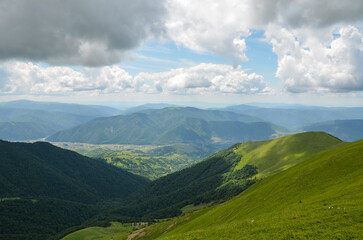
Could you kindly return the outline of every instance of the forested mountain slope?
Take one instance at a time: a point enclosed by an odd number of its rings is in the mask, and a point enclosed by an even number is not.
[[[0,239],[44,239],[65,229],[82,223],[102,210],[95,205],[102,201],[114,198],[125,198],[131,193],[145,186],[150,181],[97,160],[88,158],[74,152],[62,149],[45,142],[29,143],[11,143],[0,140]]]

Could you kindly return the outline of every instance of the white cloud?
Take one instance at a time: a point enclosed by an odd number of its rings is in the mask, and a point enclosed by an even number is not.
[[[246,21],[250,22],[249,27],[253,27],[258,25],[262,27],[272,23],[285,27],[297,28],[304,27],[318,28],[331,26],[340,23],[355,23],[363,20],[363,1],[347,0],[344,1],[338,0],[275,0],[246,0],[239,3],[246,5],[250,13],[247,17],[250,18]]]
[[[278,55],[278,68],[275,75],[281,80],[284,88],[291,92],[321,91],[326,92],[361,91],[363,83],[362,74],[362,35],[357,28],[347,24],[363,23],[363,2],[352,0],[343,1],[329,0],[314,1],[310,0],[296,0],[292,1],[284,0],[273,1],[267,0],[244,0],[215,1],[207,0],[197,1],[185,0],[181,1],[171,0],[167,1],[168,17],[166,27],[171,38],[177,43],[195,51],[203,52],[207,51],[223,57],[231,57],[240,61],[248,60],[246,54],[247,45],[244,39],[249,36],[251,29],[261,29],[266,31],[267,40],[273,45],[273,51]],[[169,84],[170,89],[179,89],[181,82],[186,85],[190,84],[179,79],[190,79],[188,73],[176,74],[175,85],[172,80]],[[338,27],[340,29],[338,38],[334,39],[333,35]],[[201,80],[192,84],[206,84],[210,82]]]
[[[27,59],[33,61],[40,61],[55,64],[78,65],[96,66],[112,64],[120,61],[131,50],[137,47],[144,41],[154,37],[158,38],[164,34],[164,17],[165,13],[164,1],[132,0],[134,1],[118,0],[101,1],[97,0],[79,0],[75,1],[69,0],[0,0],[0,30],[1,34],[0,49],[0,59]]]
[[[139,87],[133,80],[132,76],[124,70],[119,68],[118,66],[108,66],[100,68],[84,68],[82,72],[73,69],[69,67],[44,67],[32,63],[16,62],[12,63],[8,63],[3,67],[8,74],[8,80],[4,86],[0,90],[0,92],[10,94],[46,94],[44,95],[61,94],[75,92],[83,92],[85,91],[92,92],[111,93],[124,91],[130,89],[136,89]]]
[[[169,94],[201,94],[205,93],[220,94],[228,93],[237,94],[267,93],[269,90],[262,76],[254,73],[248,75],[241,67],[235,68],[227,65],[203,63],[193,67],[173,69],[167,72],[153,73],[147,73],[143,72],[134,77],[118,66],[108,66],[97,68],[82,68],[79,72],[69,67],[45,67],[31,63],[14,62],[12,63],[7,63],[4,67],[9,76],[5,85],[1,87],[0,91],[4,94],[43,94],[47,95],[58,94],[67,94],[77,92],[85,92],[103,94],[129,92],[150,94],[163,92]]]
[[[158,92],[164,92],[180,94],[193,94],[216,93],[249,94],[256,93],[265,93],[269,91],[263,76],[253,73],[248,75],[240,66],[237,68],[233,68],[232,66],[219,64],[211,64],[203,63],[192,67],[173,69],[167,72],[155,73],[140,73],[134,78],[146,82],[152,82]]]
[[[203,0],[199,1],[185,0],[167,0],[168,17],[166,25],[170,38],[177,43],[198,52],[210,52],[225,57],[232,57],[236,60],[243,61],[247,61],[247,56],[245,55],[246,45],[243,38],[248,37],[250,33],[246,21],[246,15],[248,15],[248,7],[239,0],[222,1],[215,1]]]
[[[106,2],[97,0],[81,0],[77,1],[61,0],[48,1],[44,0],[0,0],[0,60],[17,59],[27,59],[54,64],[97,66],[112,64],[120,61],[131,54],[133,50],[149,39],[163,37],[172,39],[177,44],[201,53],[206,52],[227,58],[233,58],[237,63],[249,60],[245,52],[249,47],[245,40],[252,33],[251,29],[258,29],[266,31],[266,36],[278,58],[278,68],[275,74],[289,92],[307,92],[320,91],[327,92],[362,91],[362,29],[351,26],[363,25],[363,1],[351,0],[342,1],[338,0],[228,0],[224,1],[210,0],[173,0],[151,1],[144,0],[126,1],[111,0]],[[165,72],[152,74],[142,73],[134,77],[119,67],[113,65],[101,68],[82,68],[81,73],[68,67],[43,67],[30,63],[13,62],[6,65],[10,75],[9,82],[0,81],[1,92],[14,92],[53,93],[79,91],[90,91],[111,92],[132,91],[149,93],[157,91],[192,94],[209,92],[232,93],[242,93],[265,92],[266,84],[262,76],[255,74],[248,74],[241,69],[224,65],[202,64],[192,67],[175,69]],[[331,33],[340,33],[337,37]]]
[[[273,46],[273,51],[278,55],[278,67],[276,75],[282,82],[287,91],[294,92],[325,92],[329,91],[334,92],[359,91],[363,90],[363,73],[361,68],[363,61],[363,42],[362,33],[356,28],[352,26],[341,27],[338,32],[338,36],[334,39],[332,34],[331,29],[320,30],[330,37],[330,41],[323,41],[320,39],[328,39],[327,37],[323,38],[317,38],[313,32],[305,29],[299,29],[292,31],[276,26],[271,26],[265,33]]]

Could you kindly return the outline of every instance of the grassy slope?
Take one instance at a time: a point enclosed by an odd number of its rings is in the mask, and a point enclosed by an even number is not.
[[[110,225],[112,226],[106,228],[100,227],[92,227],[80,230],[66,236],[66,237],[62,238],[62,240],[107,240],[126,239],[133,227],[129,224],[123,224],[115,222]]]
[[[150,227],[145,230],[146,234],[143,238],[155,238],[164,233],[169,232],[161,236],[161,239],[292,239],[359,239],[362,233],[363,179],[363,141],[359,141],[320,153],[301,163],[287,170],[265,179],[230,201],[219,205],[208,208],[159,224]]]
[[[235,168],[235,170],[240,169],[247,164],[257,166],[259,173],[257,177],[265,177],[286,169],[299,163],[319,152],[336,146],[338,143],[344,144],[338,139],[332,136],[322,132],[307,132],[305,133],[297,134],[288,136],[266,141],[252,142],[247,142],[240,145],[236,151],[241,156],[241,160]]]

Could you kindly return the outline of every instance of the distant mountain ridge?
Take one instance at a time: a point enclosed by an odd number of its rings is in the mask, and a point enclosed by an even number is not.
[[[98,105],[86,105],[70,103],[46,102],[41,102],[26,100],[18,100],[16,101],[4,102],[0,103],[0,108],[22,109],[41,110],[51,112],[57,112],[70,113],[84,116],[97,117],[116,115],[122,111],[111,107]]]
[[[265,121],[270,122],[277,125],[285,127],[291,130],[298,130],[306,126],[321,122],[335,120],[363,119],[363,107],[321,107],[317,106],[291,105],[281,108],[273,107],[275,108],[259,107],[252,106],[246,105],[236,105],[220,109],[248,115],[256,117]]]
[[[0,139],[20,141],[21,140],[34,140],[46,137],[58,131],[72,127],[99,117],[111,116],[120,112],[116,109],[100,106],[71,104],[38,102],[23,100],[18,101],[6,102],[0,103]]]
[[[266,122],[261,122],[257,118],[225,111],[209,110],[204,110],[188,107],[184,108],[178,107],[171,107],[162,109],[145,110],[128,115],[122,115],[106,118],[100,118],[78,126],[71,129],[59,132],[47,138],[48,141],[65,142],[103,143],[124,144],[159,144],[188,143],[209,144],[215,141],[225,141],[234,142],[267,139],[272,138],[274,134],[285,130],[282,128]],[[224,132],[224,130],[231,134],[227,136]]]
[[[314,124],[303,128],[304,131],[323,131],[333,135],[343,140],[344,141],[356,141],[362,139],[363,139],[363,119],[354,119],[352,120],[340,120],[330,121],[319,123]]]

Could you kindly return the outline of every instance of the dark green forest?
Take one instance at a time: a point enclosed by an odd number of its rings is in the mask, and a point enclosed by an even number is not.
[[[147,184],[149,180],[132,174],[98,160],[88,158],[74,152],[62,149],[45,142],[29,143],[12,143],[0,140],[0,214],[1,218],[0,233],[0,239],[44,239],[70,227],[78,225],[102,211],[105,201],[110,201],[115,198],[124,199],[133,192],[137,191]]]

